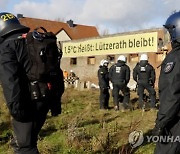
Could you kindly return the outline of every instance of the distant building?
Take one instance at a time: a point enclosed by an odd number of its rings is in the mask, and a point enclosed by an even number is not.
[[[19,19],[20,23],[26,26],[30,27],[30,31],[32,31],[36,28],[39,27],[43,27],[49,31],[53,32],[57,36],[57,40],[61,42],[61,41],[74,40],[86,38],[99,36],[99,34],[96,28],[97,27],[92,26],[76,24],[71,20],[67,21],[66,23],[62,22],[49,20],[33,18],[25,17],[24,18],[22,14],[18,14],[17,16]]]
[[[149,62],[153,65],[156,71],[156,75],[157,79],[156,82],[156,86],[157,86],[160,69],[160,65],[166,55],[170,50],[172,46],[164,46],[164,33],[162,27],[157,29],[150,29],[132,32],[121,33],[100,37],[89,38],[77,40],[67,41],[63,42],[63,49],[64,57],[62,58],[62,62],[61,66],[67,70],[73,70],[80,79],[84,81],[90,81],[96,84],[98,83],[97,77],[97,73],[100,62],[103,59],[108,59],[110,62],[110,66],[116,62],[119,55],[122,54],[126,55],[127,59],[127,63],[131,69],[131,75],[130,86],[134,86],[135,83],[132,78],[132,73],[133,69],[139,60],[141,53],[147,53],[149,58]]]

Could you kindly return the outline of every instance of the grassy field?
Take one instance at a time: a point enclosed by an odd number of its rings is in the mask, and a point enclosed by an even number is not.
[[[131,111],[122,112],[118,111],[114,111],[113,108],[109,110],[99,110],[99,91],[95,90],[87,91],[77,91],[73,89],[67,89],[64,94],[62,99],[63,103],[62,105],[63,111],[61,115],[57,117],[52,117],[48,114],[47,120],[39,136],[39,140],[38,145],[41,154],[131,154],[129,153],[138,154],[152,154],[155,146],[154,143],[147,143],[146,141],[140,146],[136,148],[132,149],[128,142],[128,137],[131,132],[135,130],[142,130],[146,134],[150,134],[153,127],[156,116],[156,111],[149,111],[143,112],[140,110],[135,108],[135,110]],[[13,154],[11,147],[9,145],[9,140],[12,134],[10,121],[10,117],[6,108],[2,94],[2,89],[0,95],[0,154]],[[135,92],[131,92],[131,103],[136,107],[137,100]],[[112,98],[110,100],[110,106],[113,107]]]

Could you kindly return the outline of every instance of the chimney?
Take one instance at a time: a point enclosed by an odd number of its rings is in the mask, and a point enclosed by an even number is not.
[[[17,18],[20,19],[18,18],[23,18],[23,14],[17,14]]]
[[[73,20],[69,19],[71,20],[67,21],[67,23],[69,26],[70,27],[74,27]]]

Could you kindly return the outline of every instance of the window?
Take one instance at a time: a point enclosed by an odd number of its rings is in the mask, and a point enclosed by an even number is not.
[[[159,38],[158,43],[158,48],[160,48],[160,50],[163,46],[163,42],[162,38]]]
[[[129,56],[130,60],[130,62],[138,62],[139,60],[139,58],[138,54],[130,54],[130,58]]]
[[[107,60],[110,62],[114,62],[115,60],[115,55],[107,55]]]
[[[87,64],[92,65],[96,64],[95,63],[95,57],[88,57],[87,60]]]
[[[77,58],[71,58],[70,61],[70,65],[76,65],[77,63]]]

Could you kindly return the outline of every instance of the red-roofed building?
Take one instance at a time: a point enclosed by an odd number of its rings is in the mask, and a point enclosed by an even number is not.
[[[55,34],[56,34],[58,41],[63,41],[80,39],[92,37],[96,37],[100,35],[99,34],[96,28],[97,27],[92,26],[88,26],[84,25],[74,24],[72,20],[67,21],[67,23],[56,21],[47,20],[34,18],[24,17],[21,15],[19,18],[20,23],[26,26],[30,27],[30,31],[32,31],[36,28],[41,26],[45,28],[47,31],[51,31]]]

